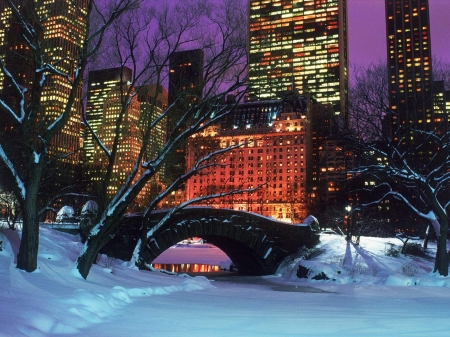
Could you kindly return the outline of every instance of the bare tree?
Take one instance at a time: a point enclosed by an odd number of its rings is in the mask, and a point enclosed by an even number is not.
[[[15,224],[19,216],[20,212],[20,205],[17,200],[13,193],[5,191],[3,191],[0,187],[0,203],[1,207],[5,210],[6,222],[9,228],[14,230],[15,228]]]
[[[435,57],[434,56],[432,60],[433,62],[433,80],[436,81],[443,81],[444,83],[444,89],[448,91],[449,89],[450,91],[450,63],[449,63],[441,58]]]
[[[366,141],[373,141],[377,139],[381,133],[381,122],[384,116],[389,109],[388,84],[388,70],[386,65],[381,63],[365,66],[357,65],[352,68],[354,80],[350,90],[349,111],[352,131],[362,139]]]
[[[89,59],[98,50],[100,42],[110,26],[131,8],[135,7],[139,1],[135,0],[121,0],[107,1],[108,5],[102,12],[95,0],[80,0],[66,1],[76,13],[80,36],[69,37],[77,39],[73,51],[57,48],[47,48],[52,37],[49,31],[53,25],[46,24],[50,16],[62,10],[59,2],[46,2],[6,0],[0,5],[5,12],[11,12],[11,26],[8,35],[19,39],[14,41],[3,40],[4,44],[17,43],[17,48],[12,48],[16,54],[11,58],[0,56],[0,71],[9,95],[0,99],[0,117],[6,126],[0,140],[0,161],[3,178],[9,182],[9,186],[19,203],[23,214],[23,227],[21,243],[17,259],[17,267],[29,272],[35,271],[37,264],[39,220],[38,211],[40,184],[44,170],[49,161],[53,137],[62,130],[73,114],[73,109],[83,78],[83,74]],[[41,109],[43,105],[43,93],[47,83],[54,81],[60,82],[60,88],[68,89],[64,103],[60,102],[54,114],[49,114]],[[99,19],[97,27],[91,27],[90,20],[94,13]],[[63,50],[63,54],[58,54],[55,50]],[[65,68],[63,64],[71,64]]]
[[[438,239],[438,246],[434,271],[447,277],[448,272],[450,252],[448,252],[446,244],[448,235],[450,204],[450,176],[448,169],[450,162],[450,132],[436,124],[435,128],[440,131],[416,129],[413,125],[403,124],[393,131],[392,135],[382,132],[381,121],[382,114],[375,114],[375,118],[369,123],[376,132],[365,140],[358,131],[351,136],[347,135],[348,144],[354,148],[360,159],[359,165],[351,170],[356,180],[370,183],[354,191],[358,196],[362,206],[379,205],[387,199],[402,202],[412,212],[429,223],[433,227]],[[383,104],[372,103],[378,100],[370,97],[377,92],[373,91],[370,83],[382,83],[376,79],[379,74],[368,71],[365,78],[361,78],[362,90],[367,83],[367,90],[359,92],[359,98],[363,103],[360,110],[362,114],[368,105],[379,106],[378,112],[384,108],[386,98],[380,97],[379,101]],[[381,87],[380,96],[388,91]],[[369,96],[366,92],[373,92]],[[368,110],[369,116],[372,110]]]
[[[84,247],[77,260],[76,269],[82,277],[86,278],[99,251],[110,239],[125,212],[129,206],[143,190],[147,183],[158,174],[171,154],[191,136],[217,123],[233,110],[233,105],[227,105],[222,103],[227,95],[232,94],[237,96],[237,101],[243,97],[245,90],[246,49],[245,44],[245,14],[235,1],[225,0],[219,3],[211,3],[203,1],[191,1],[188,7],[183,2],[165,4],[149,9],[145,16],[132,12],[119,24],[115,25],[115,32],[111,36],[110,45],[115,47],[110,52],[109,65],[125,66],[134,70],[130,83],[119,86],[120,96],[120,110],[115,120],[113,141],[107,144],[100,133],[96,134],[90,129],[106,161],[102,176],[103,185],[100,193],[104,198],[99,204],[99,211],[96,223],[88,235]],[[122,139],[123,123],[130,106],[142,87],[151,83],[156,89],[167,82],[169,61],[180,50],[195,48],[202,49],[206,55],[201,71],[203,75],[199,97],[193,97],[188,88],[180,93],[172,104],[160,115],[149,113],[149,119],[141,124],[142,143],[130,171],[126,172],[125,179],[114,193],[108,195],[108,189],[112,183],[112,174]],[[153,196],[144,212],[142,238],[136,250],[138,255],[153,228],[146,228],[147,219],[152,216],[152,210],[173,191],[179,189],[190,177],[214,164],[209,161],[213,156],[219,156],[228,149],[220,149],[208,154],[185,172],[169,183],[165,190]],[[150,133],[168,117],[172,116],[180,106],[185,107],[172,130],[168,130],[167,140],[151,158],[146,157],[146,150],[151,144]],[[226,193],[219,192],[205,198],[216,198],[228,194],[243,193],[237,190]],[[146,267],[137,256],[136,261],[140,267]],[[198,200],[183,202],[182,207]],[[84,123],[90,128],[88,118]],[[155,89],[154,97],[155,101],[158,93]]]

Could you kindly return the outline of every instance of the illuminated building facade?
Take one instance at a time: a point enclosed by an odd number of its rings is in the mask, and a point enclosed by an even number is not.
[[[389,77],[389,102],[392,113],[391,120],[392,128],[391,133],[396,131],[399,125],[408,124],[420,129],[429,129],[433,127],[434,123],[432,96],[432,64],[431,55],[429,9],[428,0],[385,0],[387,45]]]
[[[166,144],[166,134],[167,120],[164,116],[158,123],[154,123],[166,111],[168,102],[168,92],[164,87],[153,84],[149,85],[141,86],[137,88],[138,96],[138,100],[140,104],[140,116],[139,125],[143,133],[149,122],[154,124],[150,131],[149,142],[144,160],[145,161],[156,157],[161,148]],[[165,176],[164,165],[155,176],[151,180],[149,183],[150,198],[154,197],[165,188],[161,178]]]
[[[193,103],[200,99],[202,95],[203,85],[203,66],[204,54],[202,50],[198,49],[193,50],[181,51],[173,54],[169,62],[169,81],[168,104],[170,107],[175,101],[176,103],[169,112],[167,118],[167,139],[172,139],[178,135],[180,131],[185,129],[187,121],[182,125],[176,126],[181,118]],[[186,142],[182,142],[176,150],[167,158],[166,167],[171,169],[166,169],[165,174],[166,179],[170,182],[174,180],[184,173],[186,168]]]
[[[218,208],[228,208],[253,212],[272,217],[278,220],[288,222],[300,222],[308,215],[306,178],[307,166],[307,141],[306,137],[308,101],[305,97],[294,100],[276,100],[247,102],[237,106],[233,112],[222,124],[208,129],[203,134],[189,138],[187,162],[190,168],[198,159],[214,150],[221,149],[238,144],[243,145],[211,159],[213,166],[190,179],[186,186],[186,199],[222,192],[229,192],[241,189],[259,187],[254,193],[232,194],[219,199],[207,200],[202,203]]]
[[[97,133],[103,121],[104,113],[104,103],[111,89],[121,84],[127,84],[132,78],[132,70],[126,67],[117,67],[119,68],[114,68],[89,71],[88,78],[88,86],[86,112],[86,118],[93,131]],[[92,135],[87,126],[84,130],[83,159],[83,165],[94,164],[94,154],[96,145]]]
[[[140,86],[131,92],[132,98],[131,103],[125,113],[121,126],[121,132],[119,142],[119,148],[113,170],[113,174],[107,195],[111,197],[125,181],[133,166],[143,144],[144,128],[160,116],[167,109],[167,92],[165,87],[153,85]],[[131,80],[132,72],[129,68],[112,68],[93,71],[89,73],[90,82],[88,88],[87,116],[91,126],[107,148],[111,149],[113,145],[117,119],[122,108],[122,101],[127,99],[126,93],[131,87],[127,84]],[[92,146],[88,148],[89,142],[85,141],[85,160],[83,164],[83,177],[85,185],[94,195],[99,189],[103,180],[107,164],[107,159],[98,145],[94,144],[92,139]],[[148,139],[149,143],[143,161],[153,158],[165,142],[165,119],[152,128]],[[162,191],[164,187],[160,181],[160,172],[145,187],[132,206],[133,210],[142,209],[151,196],[150,192]],[[91,133],[87,131],[86,135],[91,137]]]
[[[450,91],[446,90],[445,83],[442,79],[441,81],[433,81],[433,111],[435,119],[435,128],[437,132],[444,132],[449,130],[450,124],[449,126],[450,106]]]
[[[113,166],[111,179],[110,183],[107,187],[107,197],[111,198],[125,182],[134,165],[142,146],[142,142],[140,124],[140,104],[136,95],[132,92],[129,94],[133,96],[130,103],[123,116],[119,138],[119,145]],[[103,115],[102,123],[99,127],[98,134],[104,145],[111,150],[116,136],[117,122],[119,115],[122,111],[122,105],[123,93],[126,93],[130,88],[124,84],[122,86],[118,85],[112,88],[107,95],[104,102]],[[100,170],[97,168],[89,174],[94,183],[100,185],[103,181],[106,168],[109,162],[108,159],[101,148],[96,146],[94,154],[94,161],[99,164]],[[148,188],[144,188],[130,207],[133,209],[141,209],[146,203],[146,197],[149,193]]]
[[[147,127],[148,123],[152,123],[162,115],[166,111],[168,102],[168,91],[162,86],[158,86],[154,84],[143,86],[137,88],[138,96],[138,100],[140,104],[140,125],[143,130]],[[156,157],[158,151],[162,148],[166,141],[166,124],[167,126],[166,118],[162,118],[161,121],[151,128],[149,146],[146,152],[146,160]]]
[[[310,112],[308,120],[307,137],[310,141],[307,150],[308,169],[307,176],[307,186],[308,204],[315,214],[321,214],[326,210],[327,206],[339,204],[346,199],[345,191],[346,173],[351,164],[352,157],[351,152],[346,151],[343,142],[336,137],[336,126],[333,121],[334,115],[334,111],[330,105],[311,102]]]
[[[301,92],[309,92],[319,102],[324,104],[331,103],[335,112],[347,119],[348,82],[347,55],[347,15],[346,0],[249,0],[249,72],[250,94],[262,99],[271,99],[279,97],[280,92],[295,88]]]
[[[25,17],[32,17],[27,8],[37,7],[38,18],[31,21],[34,28],[41,32],[44,61],[52,65],[60,71],[73,76],[77,63],[77,59],[83,47],[87,22],[87,0],[58,0],[27,4],[30,0],[17,2],[20,10]],[[30,57],[31,53],[22,36],[20,25],[16,22],[8,5],[4,1],[0,5],[0,55],[4,61],[6,66],[16,78],[20,78],[21,84],[30,88],[34,79],[34,70]],[[54,136],[49,152],[50,158],[58,158],[54,176],[61,184],[68,185],[68,178],[73,178],[76,166],[79,162],[80,136],[81,125],[80,120],[82,88],[80,87],[71,110],[71,115],[64,129]],[[68,99],[71,88],[64,76],[53,74],[47,76],[43,85],[42,98],[40,104],[42,114],[51,121],[55,120],[62,112]],[[9,85],[2,76],[0,82],[0,89],[14,105],[14,99],[7,90]]]

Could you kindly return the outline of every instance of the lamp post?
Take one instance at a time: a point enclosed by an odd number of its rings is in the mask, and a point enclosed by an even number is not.
[[[352,219],[351,214],[352,209],[351,205],[347,205],[345,208],[345,209],[347,212],[347,241],[351,240],[352,223]]]

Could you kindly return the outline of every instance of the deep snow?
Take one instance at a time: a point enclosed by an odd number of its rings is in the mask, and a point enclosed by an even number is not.
[[[33,273],[26,273],[15,268],[14,257],[19,245],[19,233],[1,229],[0,240],[4,243],[0,255],[0,336],[238,336],[425,336],[449,336],[450,278],[439,277],[430,272],[434,262],[430,259],[404,256],[394,257],[386,256],[387,241],[399,246],[400,241],[394,239],[361,238],[360,247],[349,244],[339,235],[322,235],[317,256],[309,260],[290,259],[279,269],[279,274],[271,276],[247,278],[227,276],[210,281],[204,276],[170,275],[154,272],[142,272],[129,267],[126,262],[116,261],[103,256],[92,269],[87,281],[73,277],[70,272],[79,251],[82,247],[78,237],[42,227],[40,237],[39,270]],[[308,279],[298,279],[295,274],[298,262],[312,270]],[[323,271],[330,280],[315,281],[310,278]]]

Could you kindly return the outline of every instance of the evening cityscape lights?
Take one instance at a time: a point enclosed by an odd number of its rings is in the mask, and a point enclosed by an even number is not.
[[[232,195],[222,200],[212,199],[203,203],[215,207],[250,211],[291,223],[301,221],[312,209],[322,211],[326,205],[339,201],[353,155],[335,135],[333,120],[341,122],[345,129],[349,126],[348,104],[349,94],[348,71],[347,0],[248,0],[248,94],[244,102],[233,102],[233,97],[224,98],[222,105],[235,104],[234,109],[223,122],[180,143],[172,155],[168,157],[153,184],[161,190],[191,167],[199,157],[209,151],[236,144],[244,144],[217,159],[222,165],[220,169],[211,169],[196,175],[159,206],[173,206],[189,199],[223,191],[260,186],[259,190],[248,194]],[[124,181],[133,164],[142,143],[140,137],[145,122],[157,118],[176,102],[167,116],[152,130],[145,158],[153,158],[164,143],[178,135],[177,124],[184,112],[202,97],[204,51],[200,49],[176,51],[169,60],[167,90],[150,83],[132,88],[128,86],[134,75],[127,67],[90,70],[87,74],[87,100],[83,108],[83,87],[79,88],[70,118],[63,130],[54,137],[50,154],[73,180],[80,176],[82,184],[91,191],[101,180],[106,158],[79,117],[84,114],[90,125],[108,147],[112,144],[115,124],[121,104],[120,89],[130,89],[133,96],[122,125],[122,142],[108,195],[113,195]],[[429,5],[427,0],[385,0],[389,108],[382,125],[390,135],[399,125],[412,124],[418,128],[436,130],[440,122],[447,120],[450,106],[449,94],[442,81],[433,81],[432,71]],[[86,0],[42,2],[37,13],[47,18],[43,27],[45,53],[58,69],[71,74],[86,33]],[[5,3],[0,3],[0,56],[25,88],[32,85],[33,74],[26,62],[15,62],[17,54],[29,55],[26,44],[20,36],[20,28],[12,19],[12,12]],[[41,105],[42,113],[52,120],[57,117],[68,98],[69,88],[58,74],[46,78]],[[13,105],[17,103],[9,88],[7,80],[0,74],[1,98]],[[145,194],[152,194],[149,186],[140,194],[134,206],[138,208],[145,204]],[[9,126],[0,120],[2,129]],[[75,176],[81,165],[82,174]]]

